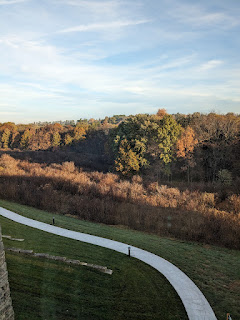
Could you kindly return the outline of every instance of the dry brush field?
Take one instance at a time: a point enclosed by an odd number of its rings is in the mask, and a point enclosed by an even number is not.
[[[31,163],[27,161],[17,160],[5,154],[0,157],[0,197],[9,200],[66,215],[73,215],[81,219],[113,225],[122,225],[129,228],[165,236],[220,245],[231,248],[240,248],[240,196],[232,194],[222,202],[216,193],[185,190],[181,191],[177,188],[170,187],[153,182],[143,182],[141,177],[135,176],[131,180],[122,180],[117,174],[96,172],[85,172],[75,166],[73,162],[67,162],[60,164],[48,164]]]

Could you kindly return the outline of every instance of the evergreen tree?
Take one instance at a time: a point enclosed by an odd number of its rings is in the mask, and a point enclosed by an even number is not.
[[[66,134],[64,138],[64,145],[70,145],[72,143],[73,139],[70,134]]]
[[[165,167],[174,159],[176,143],[181,132],[181,126],[174,120],[172,116],[166,114],[159,116],[139,114],[139,115],[129,117],[114,130],[112,136],[112,147],[115,159],[115,169],[122,172],[124,174],[137,172],[142,168],[148,167],[152,160],[159,158],[161,159],[162,166]]]
[[[32,135],[29,129],[28,129],[26,130],[25,130],[21,138],[20,143],[20,148],[23,149],[27,149],[30,143],[30,140]]]
[[[175,153],[175,147],[182,130],[181,126],[177,123],[171,115],[166,115],[160,120],[159,125],[157,131],[156,142],[158,143],[159,151],[159,156],[165,165],[169,164],[174,159]]]
[[[10,135],[10,131],[7,127],[3,132],[1,139],[2,144],[2,148],[7,149],[9,145]]]
[[[52,138],[52,142],[51,140],[52,147],[59,147],[61,142],[61,134],[60,136],[59,131],[58,133],[57,131],[53,133]]]

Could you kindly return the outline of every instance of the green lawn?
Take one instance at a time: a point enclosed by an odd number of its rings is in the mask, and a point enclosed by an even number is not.
[[[98,301],[97,297],[90,298],[86,296],[90,289],[88,285],[83,297],[75,294],[72,301],[80,298],[81,302],[74,303],[72,308],[78,312],[90,312],[86,313],[77,313],[78,317],[74,316],[67,318],[64,313],[63,319],[163,319],[185,319],[183,310],[175,293],[157,271],[144,264],[109,250],[82,243],[72,240],[68,240],[26,227],[18,225],[3,218],[0,219],[4,233],[25,238],[24,243],[17,243],[27,249],[33,249],[37,252],[43,251],[48,253],[66,255],[70,258],[77,258],[81,260],[106,266],[114,270],[113,276],[100,274],[96,271],[83,269],[82,273],[87,273],[94,274],[101,279],[99,286],[105,293],[104,298]],[[200,288],[212,306],[218,319],[225,319],[227,311],[231,313],[233,320],[238,319],[240,312],[240,252],[218,247],[165,238],[116,227],[82,221],[69,217],[53,214],[25,206],[1,200],[0,206],[37,220],[51,223],[54,215],[56,225],[65,228],[105,237],[131,244],[159,255],[173,263],[188,275]],[[14,298],[14,294],[19,295],[18,290],[13,289],[16,282],[14,262],[19,256],[7,254],[13,300],[17,303],[18,298]],[[33,258],[22,257],[23,263],[23,271],[25,265],[29,265],[29,272],[36,269],[32,266],[37,263]],[[58,301],[55,297],[47,301],[54,301],[49,309],[53,312],[58,312]],[[9,240],[5,240],[5,246],[16,245]],[[71,267],[75,276],[75,272],[81,272],[75,267]],[[53,287],[53,283],[48,286],[44,280],[44,288]],[[54,316],[46,316],[42,319],[55,319]],[[95,298],[101,306],[94,305]],[[38,299],[43,299],[42,295],[38,293]],[[49,268],[42,268],[49,274]],[[59,264],[50,263],[57,266],[59,270]],[[63,270],[70,267],[62,266]],[[62,319],[57,314],[56,319]],[[72,294],[74,289],[69,288]],[[104,297],[100,290],[99,295]],[[53,288],[53,294],[57,291]],[[52,277],[48,274],[47,279]],[[167,315],[168,311],[173,313]],[[113,314],[111,310],[116,310]]]
[[[157,271],[137,260],[110,250],[49,234],[11,221],[5,218],[0,217],[0,221],[2,228],[2,233],[17,238],[24,238],[23,243],[3,238],[5,247],[15,247],[34,250],[34,252],[43,252],[110,267],[113,271],[112,275],[105,274],[93,269],[81,266],[71,266],[61,262],[47,260],[10,252],[6,252],[7,262],[11,292],[16,319],[28,320],[47,319],[65,320],[72,319],[101,320],[105,319],[116,320],[130,319],[134,320],[155,319],[187,319],[184,308],[177,294],[164,277],[160,275]]]

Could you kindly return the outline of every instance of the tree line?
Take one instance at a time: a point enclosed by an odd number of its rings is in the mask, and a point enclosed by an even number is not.
[[[85,139],[88,132],[88,137],[92,132],[104,129],[109,129],[116,126],[127,118],[125,115],[114,115],[114,116],[96,120],[92,118],[88,120],[86,119],[80,119],[76,121],[70,120],[55,122],[52,123],[48,122],[36,122],[32,124],[24,125],[25,124],[16,125],[15,123],[11,122],[0,123],[0,148],[5,149],[35,150],[48,150],[76,144],[81,140]]]
[[[40,126],[36,124],[28,125],[16,125],[11,122],[0,124],[0,147],[5,150],[45,150],[52,151],[61,150],[82,152],[82,145],[86,154],[92,152],[90,145],[95,138],[94,152],[103,153],[109,164],[109,171],[119,172],[123,176],[130,177],[136,174],[153,176],[158,180],[187,180],[189,184],[192,181],[218,182],[230,186],[234,180],[239,184],[240,174],[239,158],[240,154],[240,115],[230,113],[223,115],[215,113],[204,114],[198,113],[169,115],[164,109],[160,109],[156,115],[142,114],[130,116],[118,115],[100,120],[90,119],[79,119],[75,125],[63,125],[59,123],[48,124]]]
[[[141,172],[156,172],[157,175],[164,176],[170,179],[173,175],[177,178],[181,179],[185,176],[188,182],[201,180],[214,182],[219,181],[230,185],[233,179],[238,179],[240,175],[239,157],[240,155],[240,116],[232,113],[221,115],[214,113],[204,114],[196,113],[188,115],[179,114],[173,115],[168,115],[165,110],[160,109],[156,115],[149,115],[141,114],[129,117],[111,132],[111,143],[114,156],[114,164],[115,170],[120,172],[124,175],[129,175]]]

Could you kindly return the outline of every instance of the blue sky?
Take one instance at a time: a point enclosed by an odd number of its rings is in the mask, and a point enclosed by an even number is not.
[[[86,118],[101,118],[115,114],[155,113],[159,108],[166,108],[169,113],[191,113],[196,111],[207,112],[214,110],[219,113],[240,112],[240,0],[232,0],[114,0],[0,0],[0,122],[11,121],[18,123]]]

